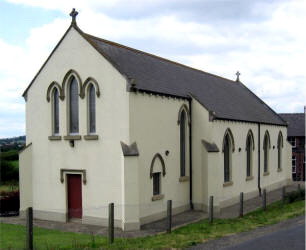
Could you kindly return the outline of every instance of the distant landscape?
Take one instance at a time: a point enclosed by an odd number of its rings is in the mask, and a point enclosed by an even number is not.
[[[0,180],[0,193],[5,192],[18,190],[19,182],[19,157],[18,152],[25,146],[25,142],[26,136],[17,136],[19,137],[5,138],[0,139],[0,167],[1,171]]]
[[[19,150],[24,147],[26,138],[25,136],[17,136],[19,137],[4,138],[0,139],[0,150],[1,152],[5,152],[11,150]]]

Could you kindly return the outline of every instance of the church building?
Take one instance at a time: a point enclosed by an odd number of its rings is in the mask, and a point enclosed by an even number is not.
[[[34,218],[65,222],[71,220],[86,224],[106,226],[108,221],[108,204],[113,202],[115,206],[115,226],[127,230],[138,230],[141,225],[164,218],[168,200],[172,200],[173,215],[192,209],[206,212],[209,204],[209,197],[214,195],[214,209],[216,213],[238,202],[240,192],[244,192],[245,199],[256,197],[265,189],[271,191],[291,182],[291,146],[287,141],[287,123],[241,82],[238,74],[236,82],[176,62],[87,34],[78,27],[75,19],[77,12],[72,11],[72,23],[23,94],[26,101],[26,147],[20,154],[20,210],[22,215],[27,207],[33,207]]]

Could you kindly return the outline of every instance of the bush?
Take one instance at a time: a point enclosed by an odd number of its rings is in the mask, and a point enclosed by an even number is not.
[[[6,161],[1,161],[0,170],[0,180],[2,184],[2,182],[11,181],[18,181],[19,179],[19,171],[18,167],[14,166],[14,165],[12,162],[8,161],[4,160]]]
[[[10,150],[12,151],[5,152],[1,152],[0,155],[0,160],[3,161],[14,161],[19,159],[18,151],[16,150]]]
[[[18,215],[19,213],[19,191],[5,192],[4,191],[0,193],[0,216],[7,216]]]
[[[285,195],[285,199],[288,203],[292,203],[296,201],[303,200],[305,200],[305,189],[301,189],[299,190],[293,191],[288,193]]]

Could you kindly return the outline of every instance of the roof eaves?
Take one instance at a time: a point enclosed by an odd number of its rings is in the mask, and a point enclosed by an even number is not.
[[[143,89],[135,87],[133,87],[133,90],[141,92],[150,94],[155,95],[170,97],[170,98],[185,99],[187,100],[190,99],[189,97],[172,94],[169,94],[164,92],[150,91],[152,90]]]
[[[283,126],[288,127],[288,124],[272,123],[267,122],[255,121],[248,120],[238,119],[234,119],[221,117],[215,116],[215,120],[221,120],[232,121],[237,122],[252,123],[259,124],[279,126]]]

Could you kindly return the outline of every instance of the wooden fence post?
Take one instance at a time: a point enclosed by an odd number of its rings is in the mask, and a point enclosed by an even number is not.
[[[282,188],[282,202],[285,203],[286,187],[284,185]]]
[[[244,203],[243,205],[244,201],[244,194],[242,191],[240,194],[240,211],[239,216],[242,217],[243,217],[243,216],[244,210],[243,212],[244,208]]]
[[[26,211],[26,249],[29,250],[33,250],[33,211],[32,207],[28,207]]]
[[[171,233],[172,227],[172,200],[168,200],[167,203],[167,232],[170,233]]]
[[[262,203],[262,207],[265,212],[266,208],[266,189],[264,189],[263,192]]]
[[[111,245],[114,241],[114,203],[109,203],[109,215],[108,232],[108,240]]]
[[[213,196],[210,196],[209,207],[209,222],[212,223],[213,223]]]

